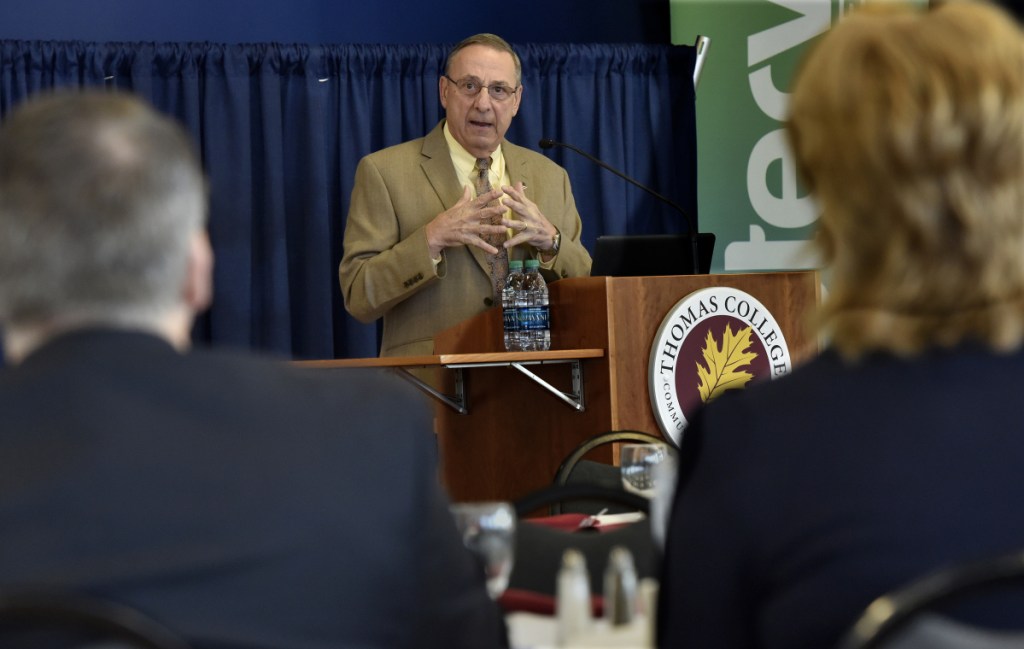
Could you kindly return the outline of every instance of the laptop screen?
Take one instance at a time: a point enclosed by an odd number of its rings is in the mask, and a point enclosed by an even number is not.
[[[590,276],[643,276],[694,275],[693,251],[689,234],[644,234],[640,235],[605,235],[597,237]],[[711,261],[716,236],[712,233],[698,233],[698,267],[700,274],[710,273]]]

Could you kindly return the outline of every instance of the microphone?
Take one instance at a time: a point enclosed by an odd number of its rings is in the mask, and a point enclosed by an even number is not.
[[[687,223],[692,251],[693,274],[701,274],[698,253],[698,241],[696,224],[691,215],[675,202],[657,192],[592,155],[572,145],[548,138],[543,138],[538,142],[541,149],[550,149],[557,146],[573,151],[601,167],[609,171],[651,195],[674,209],[681,214]]]

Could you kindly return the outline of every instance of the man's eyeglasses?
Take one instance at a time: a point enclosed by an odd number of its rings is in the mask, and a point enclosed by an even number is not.
[[[504,102],[513,96],[518,88],[511,88],[504,84],[494,84],[487,86],[480,81],[472,77],[462,79],[457,81],[445,74],[443,76],[457,87],[460,93],[468,97],[474,97],[478,95],[483,88],[487,88],[489,96],[493,101]]]

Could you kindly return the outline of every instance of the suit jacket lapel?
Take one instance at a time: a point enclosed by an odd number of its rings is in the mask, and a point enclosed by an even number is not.
[[[521,181],[529,188],[531,180],[526,158],[523,154],[524,149],[505,140],[502,143],[503,154],[509,175],[510,183],[514,186],[517,182]]]
[[[445,209],[449,209],[455,205],[462,196],[462,188],[457,179],[443,132],[443,119],[433,130],[424,137],[421,152],[423,156],[421,166],[428,181],[441,201]]]
[[[452,208],[462,197],[463,189],[455,173],[447,143],[443,131],[443,119],[433,130],[424,137],[421,152],[423,159],[421,166],[429,182],[446,210]],[[483,250],[475,246],[467,245],[466,247],[484,272],[489,276],[490,268]]]

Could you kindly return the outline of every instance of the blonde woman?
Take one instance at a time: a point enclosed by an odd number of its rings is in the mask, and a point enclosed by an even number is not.
[[[710,405],[688,428],[682,455],[691,465],[682,477],[668,536],[659,615],[659,644],[664,647],[826,648],[833,646],[860,613],[877,596],[943,564],[1024,548],[1024,479],[1024,161],[1024,36],[1014,20],[991,5],[954,1],[929,11],[885,3],[870,4],[841,21],[814,47],[799,72],[791,98],[788,131],[799,170],[821,208],[817,243],[827,264],[830,293],[817,317],[829,349],[787,378],[755,386]],[[987,611],[998,621],[1019,621],[1019,611],[1003,612],[996,606]]]

